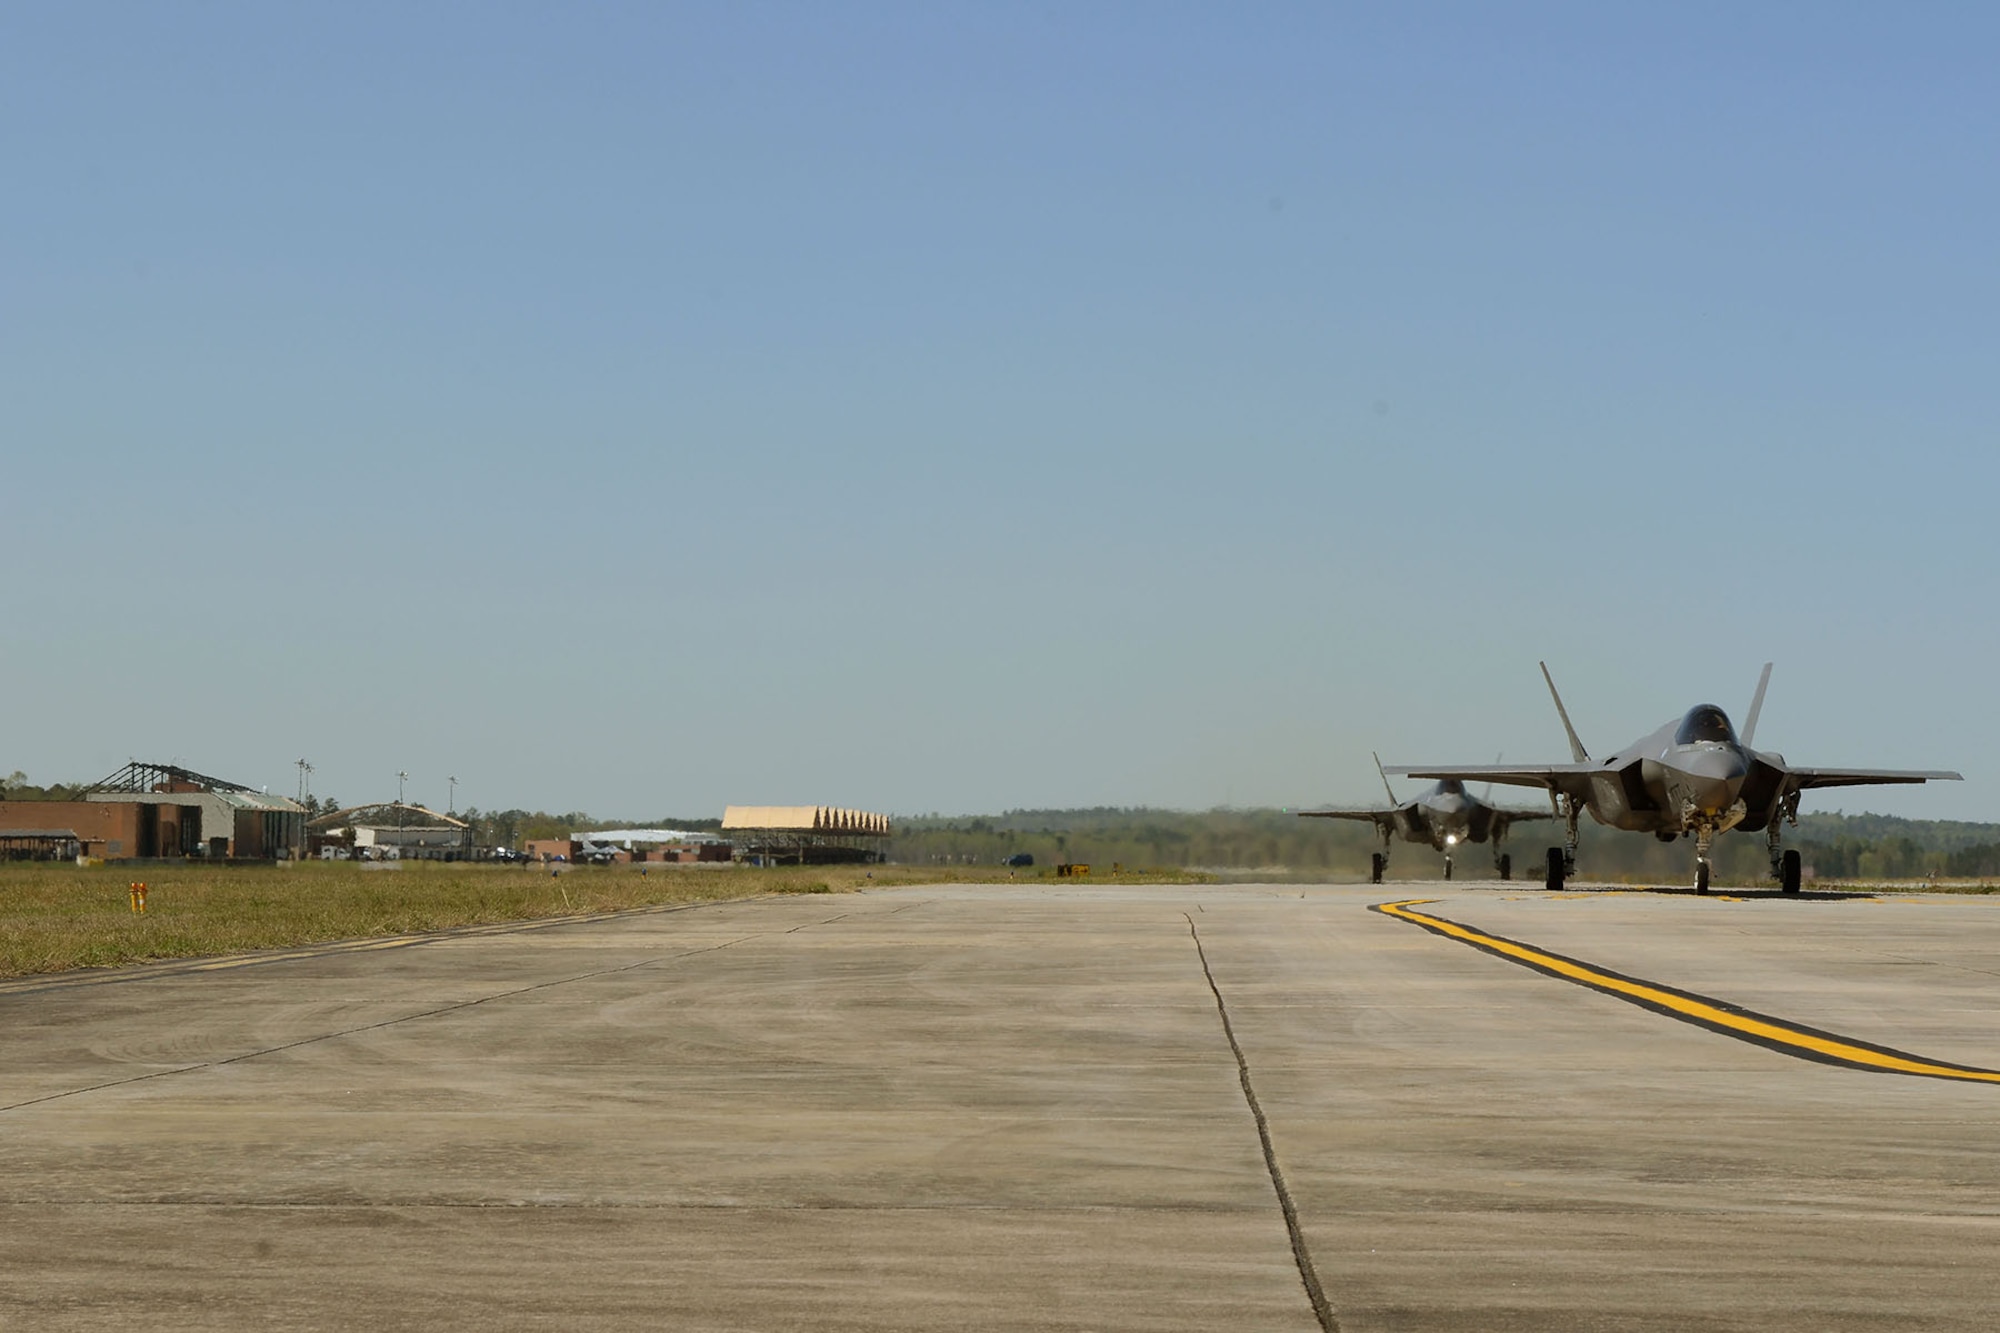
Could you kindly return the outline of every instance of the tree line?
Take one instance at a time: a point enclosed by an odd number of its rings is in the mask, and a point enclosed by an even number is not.
[[[0,799],[13,801],[42,800],[63,801],[76,799],[90,784],[86,783],[53,783],[45,786],[32,783],[25,772],[17,770],[0,779]]]
[[[1368,823],[1300,818],[1290,809],[1224,808],[1193,812],[1140,807],[1095,807],[1071,809],[1014,809],[998,815],[895,816],[888,859],[905,864],[997,864],[1018,854],[1032,855],[1039,866],[1071,862],[1108,866],[1302,874],[1330,878],[1362,878],[1380,841]],[[1929,877],[2000,880],[2000,824],[1833,812],[1802,814],[1798,828],[1785,829],[1785,845],[1800,849],[1808,874],[1821,879],[1917,879]],[[468,808],[455,814],[472,826],[477,845],[518,848],[527,841],[618,827],[664,827],[713,832],[721,828],[716,818],[605,819],[586,812]],[[1584,819],[1578,865],[1585,878],[1674,883],[1691,873],[1692,845],[1603,829]],[[1763,835],[1728,834],[1715,843],[1716,873],[1725,879],[1754,883],[1768,872]],[[1551,820],[1517,826],[1508,848],[1518,877],[1532,878],[1548,846],[1561,841],[1560,824]],[[18,770],[0,780],[0,799],[73,800],[89,783],[35,784]],[[1393,872],[1424,878],[1438,873],[1439,855],[1426,846],[1397,842],[1391,848]],[[1484,876],[1493,864],[1490,844],[1461,848],[1456,863],[1467,876]],[[313,817],[343,809],[335,796],[312,796],[305,803]]]
[[[1067,810],[1013,810],[997,816],[921,816],[897,819],[889,858],[908,864],[994,864],[1025,852],[1040,865],[1068,862],[1147,868],[1296,873],[1334,878],[1364,877],[1380,841],[1369,823],[1299,818],[1292,810],[1228,809],[1188,812],[1144,808],[1103,807]],[[1821,879],[2000,878],[2000,824],[1917,820],[1870,814],[1802,814],[1798,828],[1785,827],[1784,846],[1798,848],[1809,874]],[[1596,826],[1586,817],[1580,829],[1579,867],[1584,878],[1676,883],[1692,874],[1692,842],[1668,842]],[[1715,843],[1716,872],[1725,879],[1756,883],[1769,873],[1766,838],[1761,834],[1726,834]],[[1561,824],[1553,820],[1517,825],[1507,846],[1518,878],[1534,877],[1548,847],[1561,843]],[[1428,846],[1397,842],[1391,848],[1392,873],[1429,878],[1438,874],[1442,858]],[[1460,874],[1483,877],[1492,870],[1492,846],[1475,844],[1460,849],[1455,858]]]

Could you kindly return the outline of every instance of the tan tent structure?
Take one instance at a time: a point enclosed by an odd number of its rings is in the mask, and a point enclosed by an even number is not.
[[[876,836],[889,836],[890,824],[887,816],[862,811],[825,806],[730,806],[726,807],[722,823],[725,833],[733,830],[788,831],[806,833],[852,833]]]
[[[863,811],[831,806],[730,806],[726,807],[721,829],[747,858],[776,863],[875,862],[884,859],[879,844],[892,834],[888,816]]]

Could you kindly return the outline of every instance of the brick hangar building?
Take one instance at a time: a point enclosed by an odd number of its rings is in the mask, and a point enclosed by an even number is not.
[[[290,799],[172,765],[134,761],[67,801],[0,801],[0,847],[16,855],[86,856],[111,860],[200,857],[222,860],[275,860],[303,846],[305,811]]]

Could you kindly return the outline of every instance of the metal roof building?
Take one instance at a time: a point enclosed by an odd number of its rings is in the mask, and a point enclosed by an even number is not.
[[[305,810],[289,798],[173,765],[134,761],[79,793],[83,802],[136,805],[142,809],[135,849],[125,855],[154,856],[190,855],[244,859],[270,859],[303,847]]]
[[[396,801],[348,808],[316,817],[307,826],[315,853],[330,845],[343,846],[366,859],[390,858],[459,859],[473,851],[473,829],[467,821],[420,806]]]

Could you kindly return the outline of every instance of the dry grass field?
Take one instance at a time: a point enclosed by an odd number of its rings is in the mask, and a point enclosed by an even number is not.
[[[723,866],[571,867],[556,874],[540,867],[411,862],[379,867],[319,862],[232,867],[194,863],[122,867],[40,863],[0,864],[0,977],[219,954],[681,903],[741,898],[777,893],[835,893],[867,886],[1005,880],[1009,872],[986,867],[831,866],[765,869]],[[131,911],[130,884],[147,884],[146,913]],[[1157,882],[1163,875],[1125,875],[1113,882]]]

